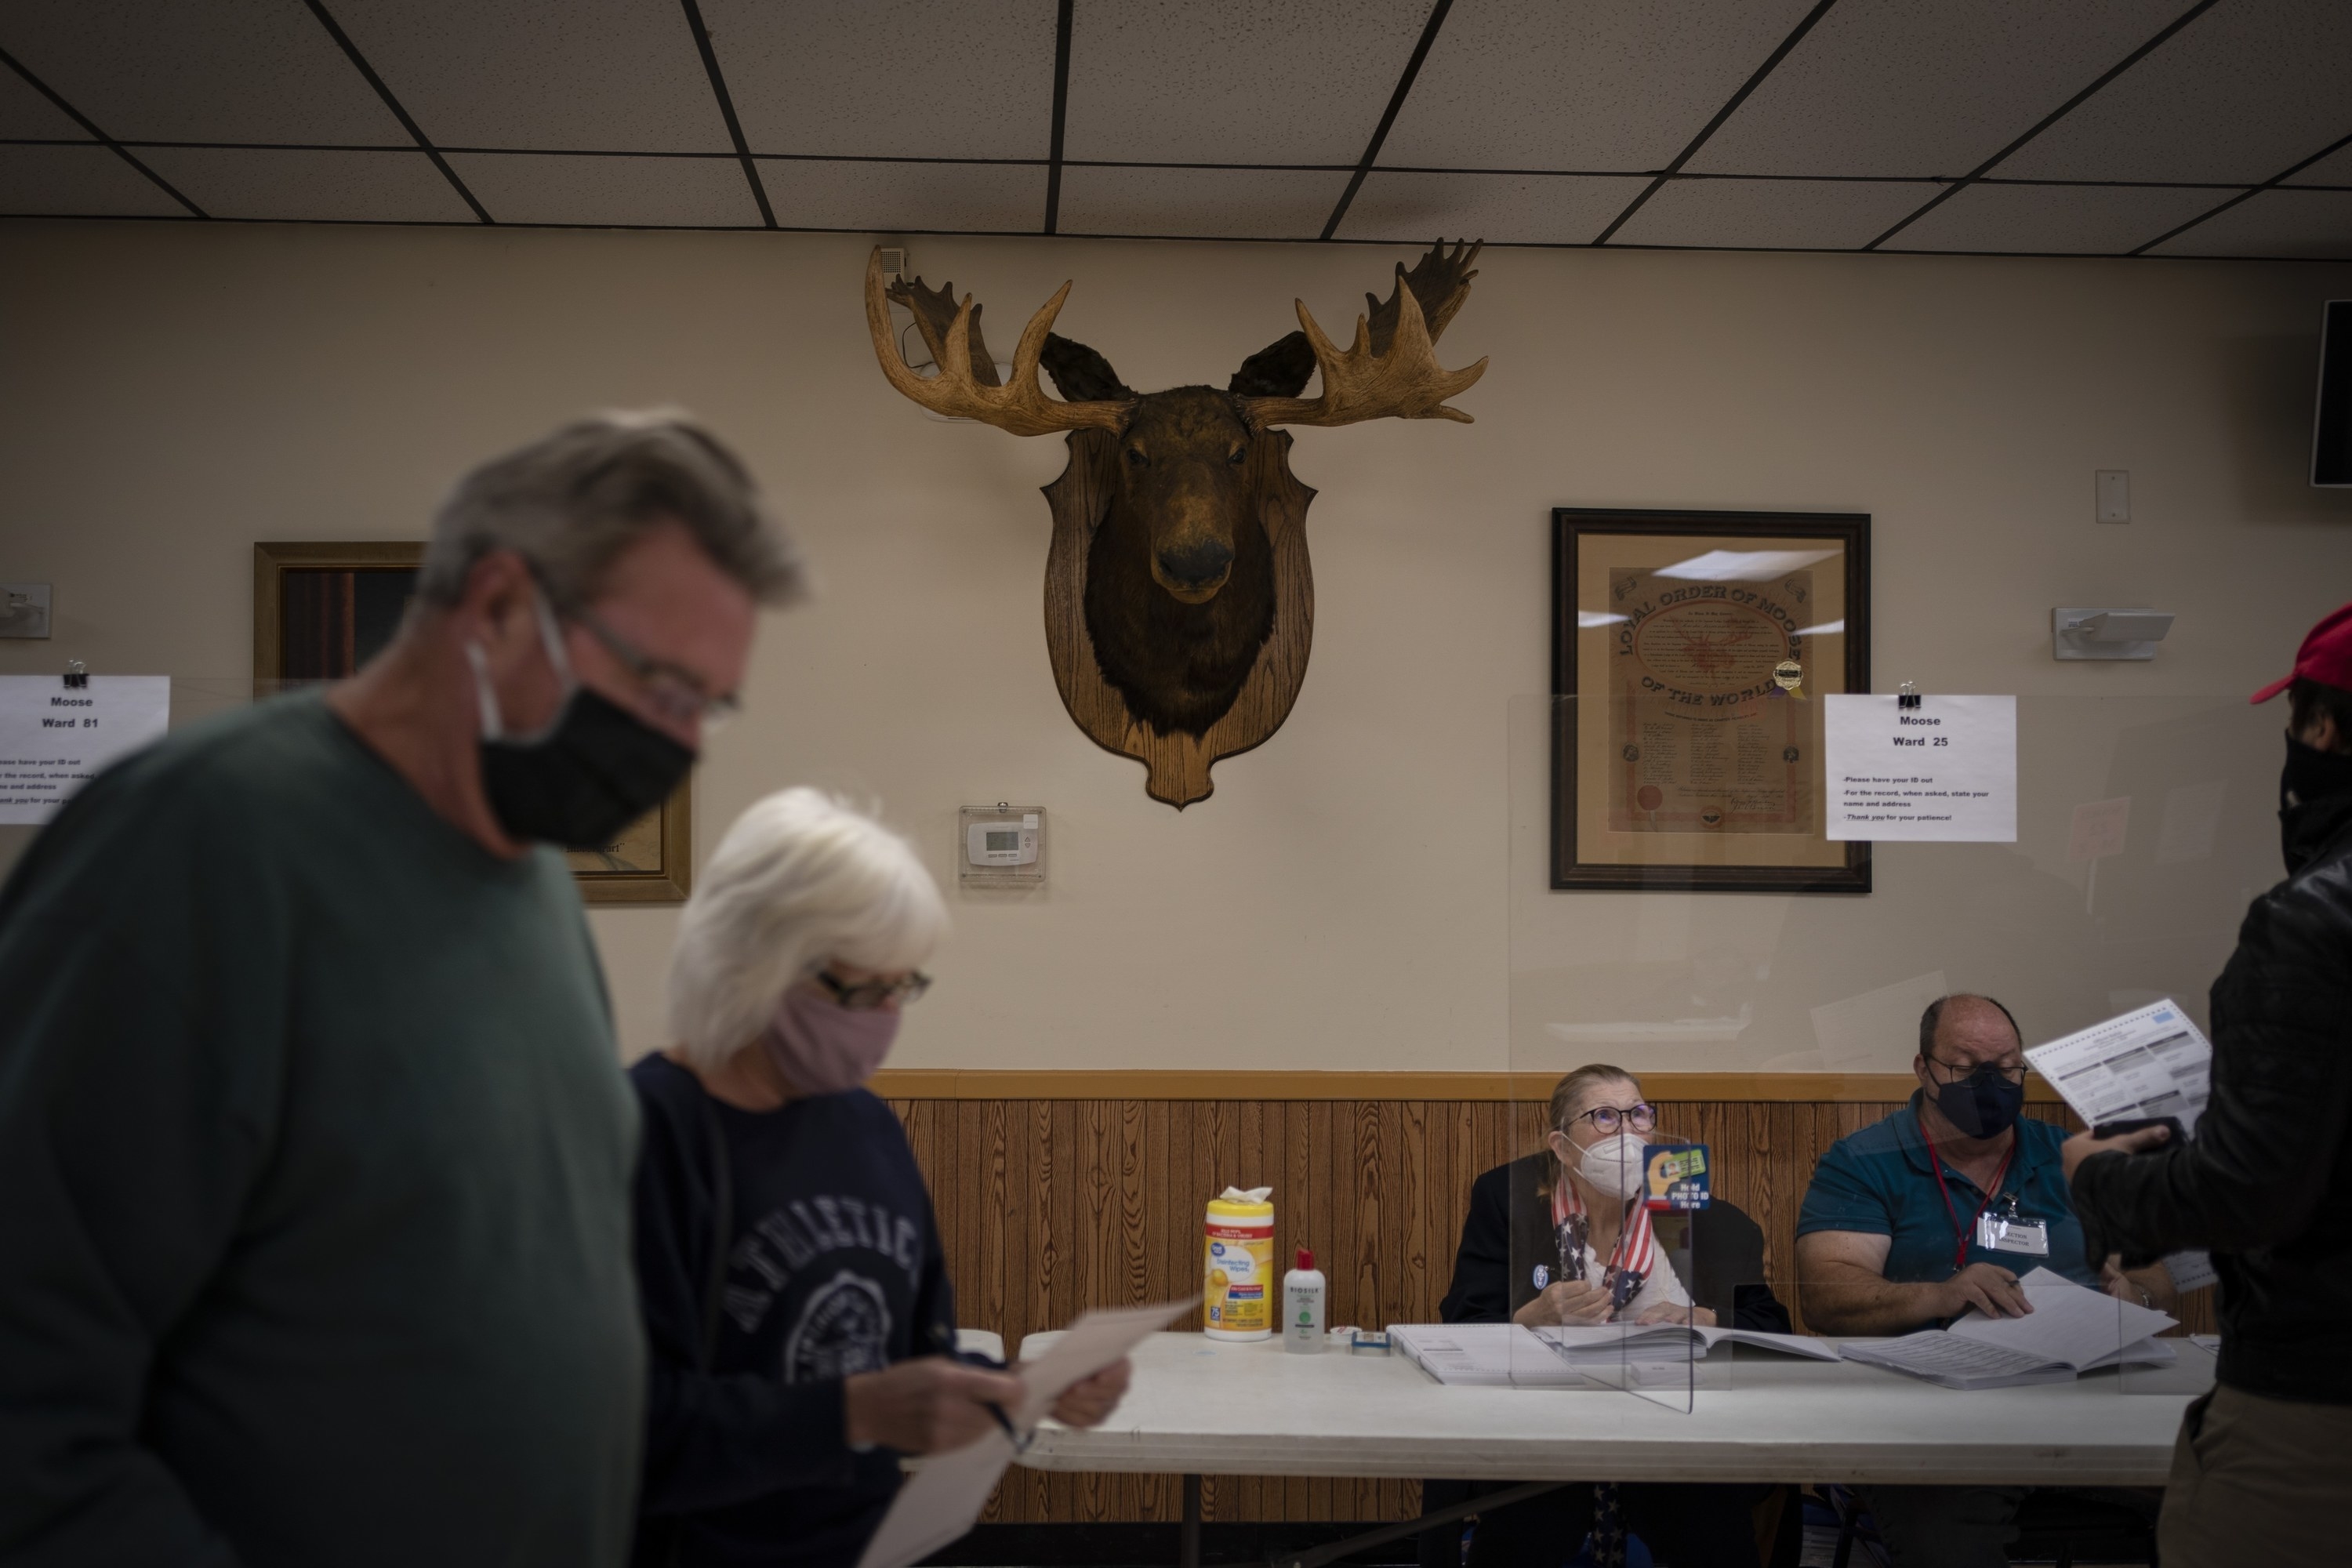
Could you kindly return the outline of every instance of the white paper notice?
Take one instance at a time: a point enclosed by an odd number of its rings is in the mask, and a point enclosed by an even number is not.
[[[163,676],[90,676],[85,688],[68,688],[60,675],[0,677],[0,824],[45,824],[71,795],[115,757],[164,734],[169,714],[170,679]]]
[[[1831,840],[2008,842],[2016,841],[2017,782],[2016,711],[2014,696],[1922,697],[1917,707],[1903,709],[1895,696],[1827,695],[1824,711],[1826,836]]]

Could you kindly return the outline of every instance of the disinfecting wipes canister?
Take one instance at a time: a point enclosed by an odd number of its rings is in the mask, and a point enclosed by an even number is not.
[[[1231,1187],[1207,1205],[1204,1229],[1205,1334],[1212,1339],[1255,1341],[1271,1337],[1276,1308],[1276,1279],[1273,1269],[1275,1215],[1268,1186],[1245,1190]]]

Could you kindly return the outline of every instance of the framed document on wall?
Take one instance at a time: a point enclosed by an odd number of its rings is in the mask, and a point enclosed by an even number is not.
[[[255,546],[254,669],[256,696],[349,676],[393,637],[412,595],[425,547],[419,542],[259,542]],[[691,888],[690,780],[654,812],[627,826],[609,846],[566,854],[585,901],[592,903],[673,903],[684,900]]]
[[[1822,697],[1869,690],[1868,517],[1859,514],[1557,509],[1554,513],[1554,722],[1550,886],[1559,889],[1869,892],[1870,845],[1824,837]]]

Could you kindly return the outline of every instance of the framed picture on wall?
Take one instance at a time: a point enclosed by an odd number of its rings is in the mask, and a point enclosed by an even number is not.
[[[1860,514],[1561,509],[1554,510],[1554,719],[1550,885],[1555,889],[1867,893],[1871,889],[1870,845],[1824,837],[1822,697],[1869,691],[1869,518]]]
[[[349,676],[391,639],[413,594],[425,547],[417,542],[262,542],[255,545],[254,669],[256,696]],[[684,900],[691,888],[690,779],[658,808],[625,829],[611,845],[567,856],[586,903],[673,903]]]

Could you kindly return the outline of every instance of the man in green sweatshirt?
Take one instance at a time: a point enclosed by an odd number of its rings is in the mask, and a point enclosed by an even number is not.
[[[613,416],[572,426],[469,475],[438,515],[415,604],[394,644],[351,681],[176,733],[94,779],[32,844],[0,898],[0,1560],[15,1564],[618,1568],[630,1540],[645,1377],[626,1228],[636,1126],[579,900],[556,847],[603,845],[684,778],[708,720],[733,704],[760,605],[793,597],[800,568],[736,458],[679,418]]]

